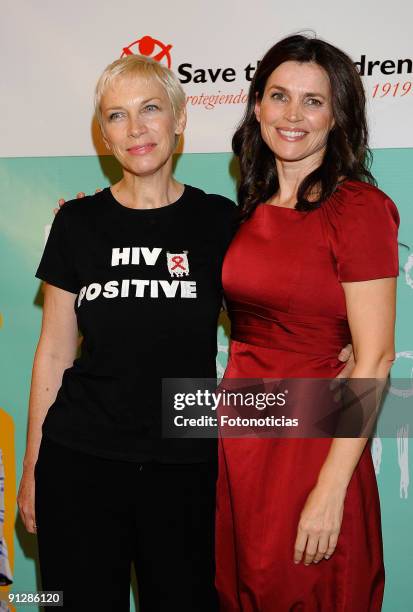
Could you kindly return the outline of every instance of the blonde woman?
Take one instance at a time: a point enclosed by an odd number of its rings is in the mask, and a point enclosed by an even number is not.
[[[172,177],[172,156],[186,121],[184,92],[172,72],[148,58],[133,56],[113,62],[103,73],[96,87],[96,113],[106,145],[122,166],[123,176],[119,183],[91,197],[70,202],[57,214],[36,276],[46,282],[42,330],[34,362],[29,414],[28,440],[18,504],[28,531],[37,531],[43,590],[63,590],[64,610],[98,609],[102,611],[128,611],[131,564],[135,564],[141,609],[145,612],[173,609],[210,612],[217,609],[214,581],[214,522],[217,443],[213,440],[162,440],[160,433],[161,377],[215,377],[217,317],[221,306],[220,265],[234,229],[235,206],[228,200],[180,183]],[[76,359],[79,329],[83,335],[80,357]]]

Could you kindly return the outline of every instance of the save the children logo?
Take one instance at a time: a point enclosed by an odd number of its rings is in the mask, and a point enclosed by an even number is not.
[[[370,59],[365,53],[354,64],[361,76],[374,79],[371,93],[371,97],[379,100],[384,97],[392,98],[410,95],[413,90],[411,75],[413,68],[413,60],[409,57],[381,60]],[[255,61],[250,62],[241,69],[233,66],[195,66],[190,62],[186,61],[174,67],[175,72],[181,84],[197,84],[201,86],[205,84],[218,84],[225,87],[232,83],[237,83],[241,86],[252,81],[259,62]],[[121,57],[134,54],[138,54],[149,57],[171,68],[172,64],[171,53],[172,45],[163,42],[149,35],[145,35],[123,48]],[[207,110],[213,109],[217,106],[231,104],[245,104],[247,100],[247,91],[242,87],[232,93],[220,89],[212,94],[205,92],[198,92],[194,95],[187,95],[187,104],[194,106],[203,106]],[[392,79],[398,79],[394,84]]]
[[[130,55],[136,54],[150,57],[156,61],[165,64],[170,70],[172,63],[170,52],[172,48],[172,44],[166,44],[148,35],[146,35],[131,43],[127,46],[123,48],[121,58]]]

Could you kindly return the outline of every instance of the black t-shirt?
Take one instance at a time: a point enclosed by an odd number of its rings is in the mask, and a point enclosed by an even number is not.
[[[185,186],[184,194],[175,203],[156,209],[132,209],[119,204],[108,188],[93,196],[67,202],[56,216],[36,276],[52,285],[76,294],[75,308],[79,330],[83,337],[80,357],[64,373],[61,387],[44,421],[43,434],[59,443],[94,455],[132,461],[195,462],[215,459],[216,440],[181,440],[163,439],[161,435],[161,378],[216,377],[217,321],[222,299],[221,268],[223,257],[236,228],[236,206],[229,200],[219,195],[208,195],[192,186]]]

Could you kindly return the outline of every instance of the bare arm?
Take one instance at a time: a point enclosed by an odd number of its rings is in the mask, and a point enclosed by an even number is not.
[[[348,318],[353,340],[355,359],[355,366],[349,378],[363,378],[386,379],[389,373],[395,357],[394,342],[396,279],[390,278],[356,283],[343,283],[346,299]],[[347,487],[368,438],[342,438],[333,440],[330,452],[320,474],[320,478],[325,479],[333,478],[343,486]]]
[[[18,505],[27,530],[35,532],[34,505],[34,468],[37,460],[42,434],[42,425],[48,411],[55,398],[60,387],[64,370],[71,366],[76,355],[78,338],[78,331],[74,308],[76,295],[53,286],[46,283],[42,325],[40,337],[34,359],[29,405],[28,427],[26,452],[23,463],[23,474],[18,497]]]
[[[344,503],[347,487],[367,442],[369,438],[335,438],[332,443],[329,452],[320,472],[316,486],[310,494],[302,512],[298,529],[294,558],[295,562],[300,562],[304,554],[304,563],[318,562],[324,557],[329,558],[335,549],[340,530]],[[343,283],[346,300],[347,313],[354,346],[355,366],[350,378],[363,378],[386,379],[394,359],[394,336],[395,314],[396,279],[392,278],[381,279],[361,282]]]

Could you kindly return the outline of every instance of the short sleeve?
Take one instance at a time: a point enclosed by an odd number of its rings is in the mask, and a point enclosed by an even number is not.
[[[221,197],[222,201],[226,201],[225,202],[226,213],[224,222],[225,226],[225,235],[224,239],[225,243],[225,250],[227,249],[235,234],[239,228],[240,221],[239,218],[239,210],[237,205],[231,200]]]
[[[78,277],[76,273],[74,262],[74,253],[71,247],[67,227],[67,210],[63,208],[55,216],[44,250],[40,263],[35,276],[40,279],[52,285],[70,292],[77,294],[80,288]],[[67,203],[64,207],[68,207]]]
[[[334,249],[337,265],[338,278],[340,282],[346,282],[370,280],[389,277],[397,277],[399,272],[398,259],[398,243],[397,238],[399,223],[399,216],[396,206],[388,196],[375,187],[367,185],[345,195],[348,200],[342,202],[336,219],[337,223],[334,235]]]

